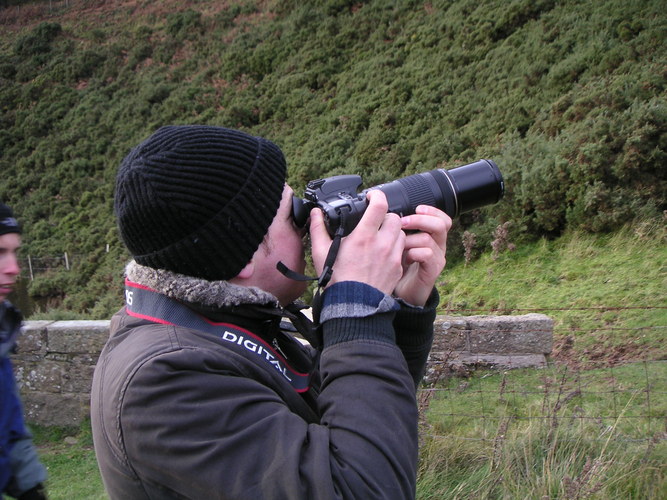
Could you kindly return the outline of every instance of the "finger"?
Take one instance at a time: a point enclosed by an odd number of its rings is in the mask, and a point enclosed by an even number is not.
[[[433,217],[438,220],[442,221],[445,225],[445,230],[448,231],[452,225],[452,219],[445,212],[430,205],[420,205],[416,207],[414,216],[409,216],[403,217],[413,224],[418,225],[421,223],[427,223],[427,217]]]
[[[388,205],[385,194],[381,191],[377,190],[372,190],[367,193],[368,205],[359,223],[353,232],[359,230],[359,232],[366,231],[377,231],[383,223],[388,209]]]
[[[409,265],[414,263],[427,264],[432,260],[434,256],[434,251],[431,249],[426,247],[410,248],[405,253],[405,263]]]
[[[441,271],[445,264],[446,249],[446,245],[440,246],[430,234],[426,233],[415,233],[407,236],[405,242],[405,259],[407,264],[417,263],[430,269]]]
[[[431,249],[421,247],[408,250],[404,254],[403,269],[404,267],[404,277],[408,276],[408,271],[411,271],[412,280],[417,280],[428,288],[432,287],[436,279],[440,275],[446,264],[445,256],[438,251],[434,253]]]
[[[441,248],[445,247],[448,232],[452,225],[452,220],[447,214],[433,207],[421,205],[417,207],[416,214],[408,216],[402,218],[402,226],[405,231],[417,231],[429,234]]]
[[[421,232],[419,233],[413,233],[406,236],[405,244],[404,245],[406,250],[421,248],[425,248],[429,249],[432,253],[444,253],[444,249],[440,246],[430,234]]]
[[[385,231],[389,233],[397,233],[402,231],[402,222],[400,216],[394,213],[386,213],[383,219],[382,224],[379,229],[381,231]]]
[[[397,214],[391,213],[386,213],[383,223],[378,232],[378,237],[387,239],[392,247],[392,257],[401,260],[403,252],[405,251],[406,235],[402,230],[401,218]]]
[[[323,212],[318,208],[311,209],[309,230],[311,242],[311,251],[313,259],[313,263],[318,273],[322,271],[322,268],[332,241],[325,224]]]
[[[422,204],[417,206],[415,210],[415,213],[419,214],[435,216],[447,220],[449,220],[451,225],[451,217],[442,210],[435,207],[431,205],[426,205]]]
[[[309,233],[311,234],[311,238],[320,239],[327,239],[331,242],[331,238],[328,233],[324,219],[324,215],[321,209],[317,208],[313,208],[310,213],[309,224]]]

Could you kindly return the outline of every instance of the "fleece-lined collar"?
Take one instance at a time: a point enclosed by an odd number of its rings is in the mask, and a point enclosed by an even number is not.
[[[131,281],[150,288],[166,296],[179,301],[211,308],[219,308],[224,309],[247,305],[268,306],[274,308],[279,308],[279,302],[275,296],[256,287],[246,287],[233,284],[227,281],[209,281],[180,274],[165,270],[160,270],[140,265],[133,260],[126,267],[126,277]]]
[[[312,322],[302,311],[306,306],[300,302],[281,307],[277,298],[271,294],[256,287],[246,287],[233,284],[227,281],[208,281],[164,270],[157,270],[131,261],[126,267],[126,276],[128,280],[152,289],[170,298],[183,303],[198,313],[218,322],[230,322],[251,330],[260,335],[275,335],[276,329],[282,327],[294,334],[294,328],[315,347],[322,344],[316,335]],[[291,327],[280,321],[283,317],[292,323]]]

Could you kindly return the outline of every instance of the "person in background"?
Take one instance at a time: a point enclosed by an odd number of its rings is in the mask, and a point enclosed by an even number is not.
[[[304,239],[309,233],[314,269],[322,276],[332,244],[320,209],[311,210],[308,231],[296,225],[292,214],[293,191],[286,183],[286,160],[277,145],[265,139],[222,127],[191,125],[162,127],[126,155],[117,174],[114,203],[120,234],[133,259],[126,267],[125,305],[112,319],[110,337],[96,364],[91,395],[91,418],[95,450],[105,487],[111,499],[409,499],[415,497],[418,454],[418,411],[415,394],[431,347],[438,295],[433,285],[445,266],[446,238],[452,219],[434,207],[420,206],[415,214],[403,218],[389,212],[384,192],[371,190],[367,209],[357,227],[340,241],[332,272],[313,308],[314,324],[309,323],[297,301],[308,285],[287,276],[302,275],[306,267]],[[298,333],[311,341],[305,346],[292,335]]]
[[[17,253],[21,244],[21,229],[10,208],[0,201],[0,499],[4,493],[21,500],[38,500],[47,498],[44,485],[46,478],[46,469],[41,463],[29,432],[24,423],[23,412],[9,356],[14,350],[21,329],[22,317],[19,311],[7,300],[7,296],[13,289],[20,270],[17,258]]]

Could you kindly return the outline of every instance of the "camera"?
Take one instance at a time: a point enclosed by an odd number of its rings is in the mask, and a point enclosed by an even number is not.
[[[429,205],[439,208],[453,218],[463,213],[498,202],[504,194],[504,183],[502,174],[493,160],[482,160],[448,170],[436,169],[428,172],[411,175],[388,183],[378,185],[359,192],[362,182],[361,176],[355,175],[343,175],[310,181],[307,185],[303,199],[293,196],[292,215],[297,226],[302,227],[306,225],[311,208],[318,207],[323,211],[328,232],[332,237],[340,227],[343,231],[342,236],[347,235],[356,227],[368,204],[366,195],[369,190],[378,189],[385,193],[389,207],[388,211],[403,216],[413,214],[418,205]]]

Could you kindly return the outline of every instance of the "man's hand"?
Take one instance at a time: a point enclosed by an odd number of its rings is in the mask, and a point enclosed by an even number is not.
[[[407,237],[402,230],[402,222],[398,215],[387,212],[388,206],[385,194],[378,190],[371,190],[368,195],[369,204],[361,220],[352,232],[342,239],[329,284],[345,281],[356,281],[365,283],[387,294],[392,294],[403,274],[404,247]],[[316,208],[311,211],[310,234],[311,238],[313,262],[318,275],[322,271],[327,254],[332,241],[325,227],[322,211]],[[419,220],[414,223],[419,227],[427,225]]]
[[[406,238],[403,256],[403,270],[402,277],[393,291],[395,296],[414,306],[423,306],[428,299],[437,279],[444,268],[446,261],[445,257],[447,235],[452,223],[451,218],[439,209],[426,205],[421,205],[416,208],[416,214],[401,218],[402,229],[409,232]]]

